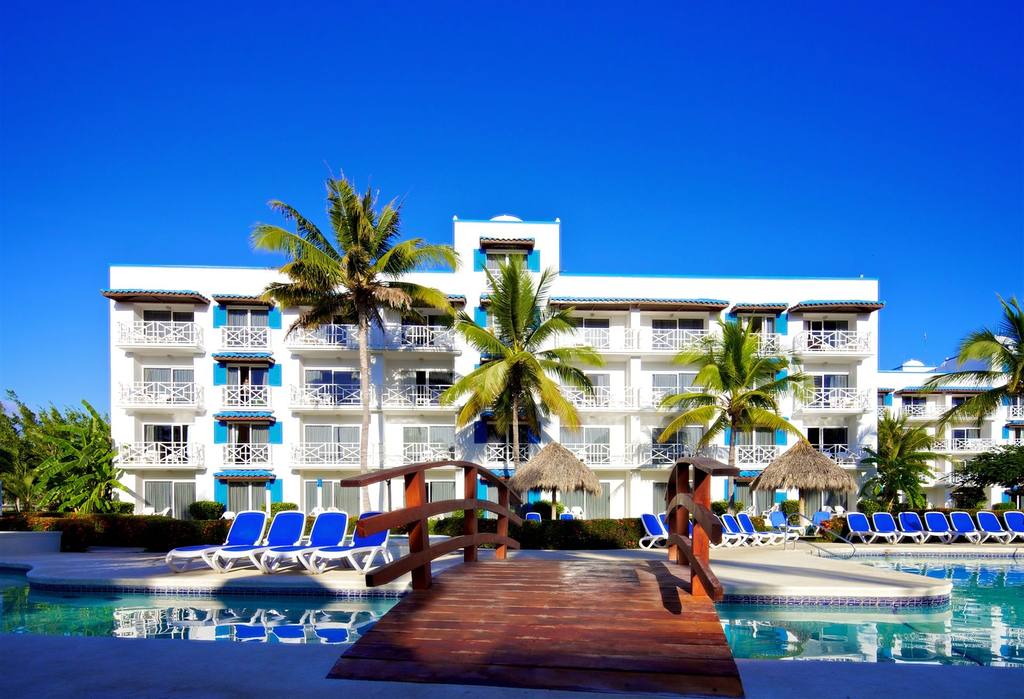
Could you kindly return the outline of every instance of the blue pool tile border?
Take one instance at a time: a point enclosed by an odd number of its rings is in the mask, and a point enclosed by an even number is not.
[[[350,600],[397,600],[408,593],[404,590],[328,589],[319,588],[270,586],[266,587],[203,587],[193,586],[167,587],[136,585],[64,584],[29,581],[30,587],[35,590],[52,592],[106,593],[143,594],[199,598],[214,598],[224,596],[265,597],[270,596],[324,598]]]
[[[947,606],[950,602],[950,594],[909,597],[844,597],[769,595],[730,595],[726,594],[720,604],[763,605],[773,606],[784,605],[792,605],[814,607],[847,608],[884,608],[895,609],[918,608],[933,608]]]
[[[861,558],[925,558],[962,559],[996,559],[1011,560],[1024,558],[1024,548],[1019,553],[1013,552],[952,552],[930,551],[892,551],[886,552],[880,551],[876,552],[872,551],[858,552],[851,556],[847,556],[828,554],[822,554],[821,557],[834,558],[844,558],[853,560]]]

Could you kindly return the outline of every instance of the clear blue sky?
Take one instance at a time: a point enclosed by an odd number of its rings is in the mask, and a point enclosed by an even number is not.
[[[484,218],[500,213],[563,221],[563,270],[573,272],[877,276],[888,307],[881,313],[882,367],[913,356],[932,363],[951,353],[959,335],[998,318],[996,293],[1024,295],[1024,5],[1018,2],[731,3],[729,8],[677,4],[441,3],[38,3],[7,0],[0,36],[0,140],[3,255],[0,387],[12,387],[31,403],[90,401],[108,408],[107,303],[99,294],[111,263],[263,265],[274,259],[250,252],[247,231],[256,220],[274,220],[264,202],[277,197],[319,216],[325,163],[406,200],[406,231],[448,241],[451,217]]]

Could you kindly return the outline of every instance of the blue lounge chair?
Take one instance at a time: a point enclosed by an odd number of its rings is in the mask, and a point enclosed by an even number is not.
[[[971,543],[977,544],[981,543],[983,539],[983,535],[976,527],[973,519],[968,512],[957,511],[950,514],[950,518],[955,537],[967,539]]]
[[[342,545],[347,533],[348,515],[344,512],[321,512],[316,517],[311,529],[308,543],[277,546],[273,546],[265,550],[259,558],[259,567],[265,573],[275,573],[288,563],[298,563],[308,570],[307,557],[315,548]]]
[[[749,514],[742,512],[737,515],[737,520],[743,533],[752,538],[755,545],[773,545],[785,542],[785,536],[772,531],[759,532],[754,525]]]
[[[928,534],[937,538],[944,543],[950,544],[956,538],[956,534],[949,528],[949,523],[944,514],[938,512],[930,511],[925,513],[924,519]]]
[[[1010,543],[1014,537],[1014,533],[1004,528],[998,518],[993,512],[987,511],[979,511],[977,514],[977,521],[982,534],[982,541],[993,539],[1000,543]]]
[[[559,516],[559,520],[574,520],[575,518],[573,514],[569,512],[564,512]]]
[[[1024,540],[1024,513],[1017,511],[1006,511],[1004,514],[1004,521],[1006,525],[1006,529],[1014,534],[1015,538],[1019,538]]]
[[[923,544],[931,535],[925,530],[919,515],[915,512],[901,512],[898,516],[901,538],[908,538]]]
[[[909,539],[911,542],[920,543],[923,539],[923,534],[920,532],[908,532],[900,530],[892,514],[885,512],[877,512],[872,514],[871,519],[875,531],[881,535],[886,535],[891,543],[898,543],[905,539]]]
[[[224,544],[204,544],[181,547],[172,550],[166,555],[165,562],[172,572],[177,573],[184,572],[193,561],[200,560],[211,568],[215,567],[209,558],[223,547],[230,546],[251,545],[257,543],[261,538],[266,521],[266,514],[262,511],[242,511],[233,519]]]
[[[826,521],[832,518],[832,512],[822,510],[815,513],[812,517],[812,525],[817,527]]]
[[[536,512],[528,512],[525,516],[525,521],[530,522],[541,522],[542,520],[540,513]]]
[[[361,536],[356,532],[353,537],[352,544],[347,545],[320,547],[315,549],[306,556],[307,568],[314,573],[323,573],[334,562],[347,562],[351,567],[360,572],[365,573],[369,572],[378,554],[385,563],[389,563],[394,559],[388,549],[388,543],[390,534],[389,529],[369,536]],[[378,512],[366,512],[361,515],[359,519],[363,519],[382,514]],[[364,556],[362,562],[358,561],[358,556]]]
[[[302,538],[305,525],[305,514],[299,510],[279,511],[272,521],[265,542],[261,543],[221,547],[209,556],[209,561],[218,572],[226,573],[239,563],[249,562],[255,567],[262,570],[259,558],[271,547],[288,546],[296,545]]]
[[[888,533],[883,533],[872,529],[867,516],[862,513],[856,512],[850,512],[847,517],[847,522],[851,539],[857,539],[866,544],[874,542],[879,539],[882,539],[888,543],[892,543],[894,537]]]
[[[785,541],[793,541],[799,539],[800,535],[804,528],[800,526],[789,524],[786,514],[780,510],[772,510],[769,514],[769,522],[775,532],[785,534]]]
[[[306,636],[305,625],[301,624],[285,624],[271,627],[271,632],[281,643],[294,644],[304,644],[306,641]]]
[[[641,521],[646,533],[644,536],[639,539],[639,546],[643,549],[650,549],[656,547],[660,548],[666,546],[668,533],[660,518],[653,514],[649,513],[645,513],[641,515]]]
[[[757,545],[761,545],[764,540],[759,540],[756,536],[752,536],[743,531],[734,515],[726,513],[720,516],[724,528],[723,537],[723,544],[730,542],[732,546]]]

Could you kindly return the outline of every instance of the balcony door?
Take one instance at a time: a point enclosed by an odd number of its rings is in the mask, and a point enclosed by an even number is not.
[[[815,374],[813,377],[813,385],[816,390],[827,389],[832,389],[849,388],[849,374]]]
[[[596,349],[608,349],[610,346],[610,319],[606,318],[582,318],[577,320],[577,324],[580,329],[580,333],[582,336],[582,344],[588,345]]]
[[[825,452],[834,457],[840,452],[847,451],[849,446],[847,427],[809,427],[807,430],[807,437],[812,446],[821,451]]]
[[[264,510],[266,506],[266,481],[250,482],[228,481],[228,510],[236,513],[248,510]]]
[[[775,438],[773,430],[765,428],[756,428],[752,430],[737,430],[736,435],[736,446],[771,446],[775,444]]]
[[[849,320],[811,320],[806,322],[807,330],[818,333],[841,331],[847,331],[849,328]]]
[[[143,381],[149,383],[155,383],[166,384],[170,383],[181,384],[190,384],[194,382],[194,368],[184,368],[162,367],[143,367]]]
[[[264,308],[257,309],[253,308],[227,308],[227,325],[234,327],[268,327],[269,311]]]
[[[590,380],[593,387],[593,395],[584,394],[584,402],[597,406],[607,406],[610,401],[610,374],[606,373],[587,373],[586,375]]]
[[[157,461],[161,463],[187,463],[188,457],[187,451],[188,433],[188,425],[162,424],[143,424],[143,440],[146,444],[146,450],[155,453]]]
[[[173,322],[177,323],[194,322],[194,311],[186,311],[155,310],[142,310],[143,320],[149,322]]]
[[[269,442],[269,426],[260,424],[235,423],[228,425],[228,434],[230,447],[226,461],[236,464],[244,464],[263,463],[262,458],[266,456]]]
[[[772,315],[753,315],[749,316],[741,316],[740,319],[745,326],[748,322],[752,332],[762,334],[771,334],[775,333],[775,326],[776,318]]]
[[[322,425],[308,424],[303,426],[303,453],[307,463],[341,463],[357,461],[360,427],[348,425]]]
[[[146,480],[143,487],[144,504],[155,513],[161,512],[167,508],[171,510],[171,516],[178,519],[190,519],[188,508],[196,499],[196,488],[195,481]]]
[[[454,458],[455,444],[455,427],[450,425],[408,425],[403,427],[403,459],[409,462],[428,461]]]

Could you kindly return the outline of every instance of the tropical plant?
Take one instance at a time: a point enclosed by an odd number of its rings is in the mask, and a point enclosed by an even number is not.
[[[938,424],[943,425],[958,417],[975,418],[979,424],[987,416],[995,412],[1001,404],[1012,398],[1024,398],[1024,311],[1015,296],[1008,301],[999,296],[1003,315],[995,330],[984,328],[970,333],[960,341],[957,357],[959,364],[965,365],[972,361],[982,363],[985,368],[967,368],[957,371],[939,375],[926,382],[927,387],[966,385],[993,386],[974,395],[944,413]]]
[[[585,346],[549,347],[558,337],[575,333],[576,327],[571,308],[549,310],[546,305],[549,291],[556,274],[550,270],[543,271],[535,281],[521,260],[513,256],[508,262],[501,264],[497,274],[485,269],[491,289],[489,297],[489,317],[493,319],[493,327],[482,327],[463,311],[456,316],[454,330],[482,354],[482,365],[459,380],[441,395],[442,404],[452,404],[466,396],[457,416],[457,427],[464,427],[485,411],[493,411],[498,431],[511,436],[514,461],[518,469],[520,458],[520,422],[538,434],[543,418],[553,413],[559,417],[563,426],[571,430],[579,429],[579,415],[572,403],[562,392],[562,386],[571,386],[592,395],[594,386],[589,378],[575,363],[593,366],[603,365],[602,357],[593,349]]]
[[[372,326],[383,327],[385,310],[414,315],[416,307],[432,307],[450,312],[449,300],[441,290],[402,280],[409,272],[432,266],[457,267],[457,255],[450,246],[431,244],[420,238],[400,239],[400,204],[393,199],[378,209],[379,193],[368,188],[361,197],[351,182],[343,176],[326,179],[327,213],[330,223],[330,236],[324,234],[312,221],[284,202],[272,199],[268,206],[295,226],[294,232],[276,225],[259,223],[252,229],[251,240],[256,249],[282,253],[289,259],[279,268],[288,281],[270,283],[263,296],[281,305],[300,308],[299,316],[288,330],[311,329],[334,322],[339,318],[353,318],[357,326],[359,354],[362,425],[360,433],[360,472],[368,469],[368,440],[370,416],[370,334]],[[370,509],[368,493],[362,488],[363,508]]]
[[[673,360],[678,364],[697,367],[698,371],[689,390],[662,398],[661,408],[677,411],[658,437],[663,442],[687,425],[707,426],[696,446],[707,447],[720,434],[729,429],[728,464],[735,467],[737,432],[758,427],[784,431],[805,439],[800,430],[778,414],[780,399],[791,392],[801,397],[807,390],[808,376],[801,372],[789,374],[790,362],[786,357],[761,351],[760,333],[752,329],[752,323],[718,321],[719,335],[708,335],[697,348],[680,351]]]
[[[993,450],[982,453],[959,465],[953,472],[953,477],[958,486],[980,488],[1001,487],[1009,490],[1018,496],[1024,491],[1024,445],[1003,445]]]
[[[0,478],[6,500],[13,499],[17,512],[36,509],[41,493],[37,470],[43,456],[43,446],[38,437],[39,420],[36,414],[21,401],[13,391],[7,391],[8,402],[0,402]],[[10,411],[8,405],[14,407]]]
[[[887,410],[877,424],[877,448],[865,448],[866,457],[861,462],[875,466],[876,473],[865,482],[861,490],[861,496],[876,501],[882,509],[892,512],[902,496],[911,508],[920,508],[926,506],[926,497],[923,487],[923,480],[931,476],[929,461],[939,457],[931,450],[935,439],[923,426],[908,427],[906,415],[895,416]]]

